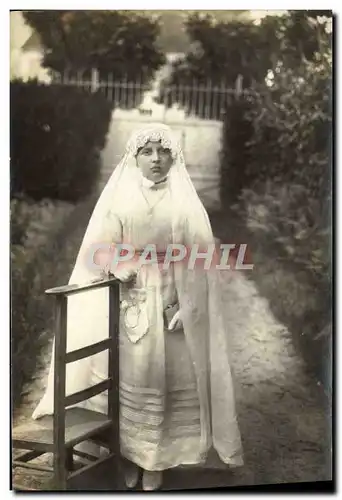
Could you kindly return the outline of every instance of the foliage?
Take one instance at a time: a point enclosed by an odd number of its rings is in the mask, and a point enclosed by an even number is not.
[[[11,245],[24,245],[27,237],[26,231],[29,224],[31,217],[31,213],[27,210],[23,210],[23,205],[22,200],[24,200],[24,197],[18,197],[11,200],[10,213],[11,211]]]
[[[227,110],[223,133],[222,192],[222,199],[228,201],[237,196],[242,188],[251,186],[254,181],[262,182],[271,179],[286,182],[292,182],[305,185],[315,199],[325,199],[330,189],[331,178],[329,171],[331,156],[331,68],[329,59],[319,56],[315,62],[305,62],[298,69],[284,68],[276,73],[271,87],[255,85],[244,97],[233,99]]]
[[[253,185],[252,189],[244,189],[241,196],[242,203],[239,204],[239,212],[241,216],[241,208],[248,228],[259,238],[270,241],[277,249],[277,253],[280,260],[286,260],[294,266],[305,270],[312,283],[319,287],[326,298],[330,295],[331,257],[331,233],[327,215],[322,210],[322,200],[316,198],[314,194],[310,191],[310,187],[298,182],[285,183],[284,181],[267,180]],[[326,209],[330,208],[331,201],[329,197],[323,201]]]
[[[52,199],[71,200],[75,201],[88,195],[96,184],[100,169],[100,152],[104,146],[111,116],[110,104],[100,93],[92,94],[73,87],[54,85],[47,86],[32,80],[28,83],[17,81],[11,82],[11,198],[16,197],[22,193],[37,200],[47,197]]]
[[[260,79],[266,70],[257,56],[263,53],[262,47],[259,43],[259,28],[251,22],[234,20],[229,22],[217,21],[213,15],[196,13],[189,16],[186,25],[188,36],[192,42],[189,52],[182,58],[174,62],[170,77],[162,83],[159,100],[170,107],[177,101],[183,108],[191,101],[191,113],[203,117],[214,119],[220,119],[222,110],[225,105],[225,88],[234,88],[238,75],[243,75],[245,86],[253,78]],[[182,91],[178,90],[181,86],[186,88]],[[200,103],[205,103],[205,110]],[[220,87],[219,89],[214,91],[214,87]],[[207,109],[211,110],[209,115]]]
[[[174,63],[172,74],[162,87],[160,99],[170,106],[175,102],[185,105],[177,91],[177,86],[182,85],[202,84],[209,81],[212,86],[222,85],[226,88],[234,89],[238,80],[243,87],[248,89],[255,84],[263,84],[269,75],[281,71],[281,67],[291,68],[295,71],[301,67],[303,61],[317,63],[317,54],[325,52],[331,47],[331,34],[324,19],[331,21],[331,11],[285,11],[281,16],[266,16],[258,25],[251,20],[238,20],[222,21],[209,14],[201,13],[190,14],[186,22],[187,33],[192,43],[189,52],[180,60]],[[206,102],[215,102],[214,91],[208,89],[205,96]],[[191,90],[193,100],[199,101],[198,90]],[[200,105],[195,106],[196,113],[201,115]],[[220,119],[220,113],[210,117]],[[186,97],[189,101],[189,90]]]
[[[325,29],[325,24],[317,21],[319,17],[317,12],[310,13],[305,11],[286,11],[282,16],[266,16],[259,25],[251,21],[241,21],[219,22],[211,15],[194,14],[189,17],[186,24],[189,38],[196,44],[195,49],[189,52],[183,62],[175,71],[174,79],[180,81],[192,79],[205,80],[209,77],[215,82],[224,81],[228,87],[234,87],[237,77],[242,74],[244,86],[248,88],[253,81],[262,82],[266,76],[268,71],[277,67],[278,61],[282,61],[285,66],[294,68],[299,66],[303,60],[313,61],[317,52],[322,52],[322,44],[331,42],[331,38]]]
[[[332,76],[330,34],[313,20],[308,20],[313,32],[315,25],[320,36],[310,36],[308,42],[302,37],[302,53],[298,57],[299,45],[295,50],[289,46],[278,63],[268,84],[256,82],[240,96],[232,100],[228,107],[224,126],[221,170],[222,190],[222,201],[226,208],[230,206],[243,221],[252,240],[253,263],[257,269],[255,278],[281,320],[301,339],[305,336],[305,348],[313,356],[312,363],[319,367],[319,376],[329,383],[326,373],[331,351],[332,257],[331,223],[332,203],[331,183],[332,171],[331,116],[332,112],[331,93]],[[313,55],[309,49],[314,39],[319,40]]]
[[[259,34],[259,28],[251,22],[243,21],[217,22],[213,16],[209,15],[194,14],[188,18],[186,25],[188,34],[193,44],[191,49],[184,60],[175,67],[173,82],[189,82],[194,79],[200,82],[207,81],[209,77],[213,83],[221,83],[223,80],[228,87],[234,87],[236,79],[240,73],[247,78],[247,73],[258,80],[259,75],[265,72],[262,63],[256,55],[262,53],[262,46]]]
[[[265,182],[253,183],[252,188],[243,190],[239,201],[233,208],[234,217],[242,220],[246,226],[244,240],[248,242],[254,266],[253,277],[261,294],[267,298],[273,314],[288,327],[295,344],[300,350],[304,359],[328,392],[331,391],[331,377],[332,307],[332,248],[331,225],[325,214],[320,211],[322,201],[315,198],[307,186],[295,182],[285,183],[269,180]],[[326,198],[324,202],[327,211],[331,211],[331,198]]]
[[[53,311],[53,304],[44,297],[44,290],[61,282],[61,263],[59,259],[61,254],[56,241],[56,233],[65,227],[66,219],[73,209],[73,204],[45,199],[37,203],[30,199],[22,197],[11,201],[11,327],[12,377],[12,392],[15,406],[19,403],[22,386],[34,373],[37,361],[37,352],[42,345],[44,330],[47,325],[47,321],[52,321]]]
[[[159,31],[159,26],[157,21],[137,12],[117,11],[81,11],[62,10],[58,11],[29,11],[25,13],[25,18],[32,28],[37,31],[46,50],[43,65],[58,71],[69,69],[89,70],[95,66],[103,76],[113,72],[116,81],[125,78],[132,80],[149,78],[152,74],[164,62],[164,56],[155,44]]]
[[[225,129],[222,168],[222,192],[226,205],[232,201],[231,196],[235,188],[235,199],[240,195],[239,209],[245,213],[247,224],[255,231],[261,231],[275,242],[281,244],[287,258],[303,266],[320,279],[326,280],[331,258],[329,248],[330,244],[331,188],[331,69],[329,57],[320,55],[315,62],[304,62],[298,69],[284,69],[276,75],[270,89],[255,87],[253,92],[234,104],[233,113],[227,112],[227,124]],[[240,129],[239,135],[231,133],[236,129]]]
[[[331,69],[328,63],[318,61],[314,63],[306,63],[296,72],[290,69],[284,70],[275,80],[270,92],[259,93],[256,101],[251,109],[248,119],[253,123],[253,135],[248,145],[254,152],[259,151],[259,159],[253,157],[246,171],[258,171],[258,179],[280,176],[284,179],[292,179],[306,186],[317,199],[326,195],[331,153]],[[268,161],[266,166],[263,157],[264,149],[260,149],[260,144],[268,144],[267,153]],[[267,140],[271,132],[276,141]]]
[[[142,11],[146,15],[158,17],[160,28],[160,33],[157,40],[157,44],[164,53],[186,53],[188,50],[190,41],[186,30],[185,21],[193,11],[165,10],[155,10],[151,11]],[[217,10],[209,11],[205,11],[214,17],[218,21],[229,21],[245,17],[247,17],[249,11],[243,10]]]
[[[252,160],[251,156],[252,152],[247,146],[253,134],[253,122],[249,121],[247,117],[251,107],[250,99],[232,97],[227,108],[223,125],[222,134],[221,165],[221,171],[220,194],[222,204],[224,208],[228,208],[237,198],[242,189],[252,181],[252,175],[249,171],[249,179],[247,179],[247,170],[249,165]],[[265,155],[267,154],[268,148],[263,148]]]

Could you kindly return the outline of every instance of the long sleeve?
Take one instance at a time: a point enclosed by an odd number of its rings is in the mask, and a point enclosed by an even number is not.
[[[122,242],[123,232],[122,224],[119,216],[111,211],[109,210],[99,225],[98,233],[95,239],[94,244],[95,244],[94,248],[98,248],[94,253],[94,263],[101,266],[102,272],[107,273],[112,270],[112,262],[114,255],[115,244]]]

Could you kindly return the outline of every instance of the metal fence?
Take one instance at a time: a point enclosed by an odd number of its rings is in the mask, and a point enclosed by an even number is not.
[[[102,92],[114,107],[119,107],[123,109],[132,109],[137,107],[142,103],[144,94],[151,89],[151,84],[145,82],[142,80],[133,82],[126,79],[121,81],[116,81],[113,74],[108,74],[105,79],[101,77],[97,69],[90,71],[65,71],[62,73],[52,72],[52,83],[74,86],[78,87],[93,93],[98,92]]]
[[[232,97],[238,93],[244,92],[238,86],[234,89],[226,87],[226,83],[214,84],[210,81],[203,83],[193,82],[189,85],[171,85],[166,81],[161,81],[157,88],[150,83],[143,80],[130,81],[126,79],[119,81],[115,80],[114,75],[110,73],[104,78],[94,69],[88,72],[76,71],[66,71],[62,73],[52,73],[52,83],[76,86],[91,92],[102,92],[114,107],[124,109],[144,108],[141,112],[148,112],[148,101],[163,105],[167,108],[175,107],[183,110],[186,116],[196,116],[204,119],[217,120],[222,120],[224,116],[227,105]]]

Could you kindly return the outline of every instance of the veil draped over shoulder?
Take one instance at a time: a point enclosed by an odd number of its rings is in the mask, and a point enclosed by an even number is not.
[[[223,462],[233,465],[243,465],[240,435],[236,415],[234,393],[229,360],[229,326],[224,318],[224,306],[218,273],[214,268],[207,270],[199,269],[189,270],[186,266],[179,265],[175,267],[175,280],[181,310],[185,336],[195,370],[200,402],[203,454],[207,448],[210,441]],[[169,127],[159,124],[152,124],[142,130],[134,132],[127,144],[126,151],[121,161],[112,174],[95,207],[83,239],[69,283],[85,283],[97,277],[87,264],[87,253],[92,245],[100,241],[103,221],[110,213],[123,208],[130,198],[128,194],[138,182],[141,175],[136,166],[135,156],[138,149],[149,140],[160,140],[163,146],[170,148],[174,162],[168,176],[168,180],[172,202],[172,241],[177,242],[185,238],[188,247],[196,243],[203,247],[215,243],[208,215],[199,198],[186,168],[182,152]],[[69,297],[68,302],[67,335],[67,350],[71,351],[108,336],[108,314],[104,314],[100,318],[98,312],[108,305],[108,289],[101,289]],[[89,386],[90,358],[71,363],[67,366],[66,383],[66,393],[71,394]],[[53,412],[53,356],[52,358],[46,391],[33,414],[33,419]],[[204,423],[210,421],[209,429]]]

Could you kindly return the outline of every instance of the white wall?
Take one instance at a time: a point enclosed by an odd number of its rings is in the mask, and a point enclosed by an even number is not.
[[[10,13],[10,47],[12,51],[12,49],[21,48],[24,44],[29,38],[31,36],[32,32],[31,28],[26,24],[22,15],[21,11],[15,11]]]
[[[15,78],[20,78],[26,81],[33,78],[38,78],[38,80],[48,83],[51,81],[47,70],[41,66],[41,62],[43,55],[39,50],[23,51],[22,47],[31,36],[33,32],[31,28],[26,24],[20,11],[10,12],[10,76],[11,80]]]

